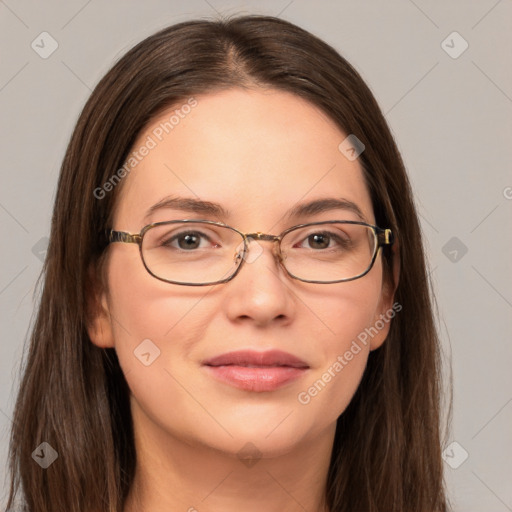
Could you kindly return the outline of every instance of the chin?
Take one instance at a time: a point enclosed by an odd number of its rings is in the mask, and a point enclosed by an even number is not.
[[[250,422],[246,421],[238,423],[234,421],[223,423],[232,437],[221,433],[214,437],[210,436],[204,439],[205,443],[216,449],[238,456],[241,450],[260,452],[262,457],[267,458],[277,457],[286,454],[295,449],[305,440],[307,433],[304,423],[298,425],[290,419],[294,412],[284,422],[282,413],[278,421],[271,422],[263,420]]]

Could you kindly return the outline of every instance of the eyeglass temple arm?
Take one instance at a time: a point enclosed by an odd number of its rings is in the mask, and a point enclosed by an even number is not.
[[[377,233],[378,238],[379,246],[388,245],[392,246],[395,240],[394,234],[392,233],[391,229],[387,228],[379,231]]]
[[[140,244],[142,237],[138,234],[132,234],[125,232],[111,230],[107,232],[107,239],[108,243],[118,242],[127,243],[133,243]]]

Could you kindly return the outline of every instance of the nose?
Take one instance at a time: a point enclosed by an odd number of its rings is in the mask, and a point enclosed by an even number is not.
[[[250,236],[247,241],[247,250],[237,276],[225,285],[225,297],[226,313],[232,321],[238,322],[243,320],[250,321],[260,326],[276,321],[283,323],[290,322],[294,314],[294,296],[291,290],[290,279],[280,264],[280,257],[275,236],[256,239]],[[269,242],[274,242],[271,248]],[[238,257],[243,257],[241,252]]]

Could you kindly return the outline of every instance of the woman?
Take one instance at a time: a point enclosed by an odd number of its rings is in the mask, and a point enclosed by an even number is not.
[[[42,295],[15,412],[11,442],[11,492],[8,506],[13,506],[18,492],[30,511],[59,511],[268,510],[441,512],[449,509],[443,486],[440,431],[440,357],[419,224],[403,162],[375,99],[356,71],[328,45],[293,24],[272,17],[246,16],[220,21],[192,21],[172,26],[146,39],[121,58],[96,87],[79,118],[62,165],[43,280]]]

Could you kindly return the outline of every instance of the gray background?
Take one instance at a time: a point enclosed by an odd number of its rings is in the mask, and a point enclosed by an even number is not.
[[[118,57],[137,42],[162,27],[192,18],[238,13],[276,14],[309,30],[335,47],[355,66],[372,89],[397,140],[413,184],[429,254],[431,274],[436,289],[445,359],[453,364],[454,394],[453,426],[445,446],[445,466],[449,492],[457,511],[502,512],[512,509],[512,401],[511,286],[512,136],[511,0],[429,2],[421,0],[314,2],[295,0],[249,2],[216,0],[176,1],[30,1],[0,0],[0,83],[1,143],[0,236],[3,241],[0,285],[2,340],[0,348],[0,457],[5,462],[18,368],[34,306],[32,295],[42,262],[60,163],[77,116],[92,88]],[[46,30],[58,42],[58,49],[45,60],[30,46],[34,40],[39,52],[51,50],[51,39],[39,35]]]

